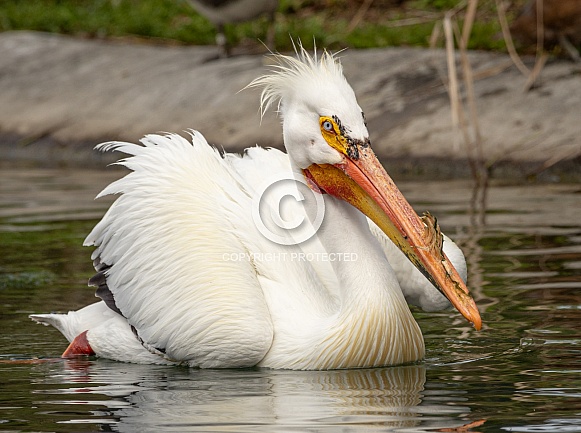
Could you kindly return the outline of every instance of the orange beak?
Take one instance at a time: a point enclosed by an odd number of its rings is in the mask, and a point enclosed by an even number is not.
[[[370,147],[359,147],[357,158],[352,158],[345,155],[341,163],[333,165],[320,165],[314,164],[303,170],[305,177],[323,191],[346,201],[357,208],[377,224],[380,229],[390,238],[431,283],[449,299],[452,304],[477,330],[481,330],[481,318],[475,303],[462,279],[442,249],[442,235],[434,217],[427,214],[421,219],[416,213],[377,159]]]

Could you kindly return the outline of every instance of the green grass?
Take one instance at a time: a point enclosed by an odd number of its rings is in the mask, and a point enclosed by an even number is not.
[[[179,41],[184,43],[205,44],[212,43],[214,39],[214,30],[211,24],[197,14],[193,14],[187,4],[169,0],[94,0],[4,0],[0,5],[0,30],[32,30],[92,37],[109,37],[132,36],[156,38]]]
[[[388,27],[376,24],[374,25],[368,25],[355,29],[352,34],[347,36],[348,45],[358,48],[363,48],[377,46],[427,46],[434,26],[434,23],[423,23],[411,26],[399,27]]]
[[[0,31],[19,30],[32,30],[96,38],[136,37],[171,43],[198,44],[213,44],[215,39],[215,29],[207,20],[197,14],[184,0],[0,0]],[[418,0],[405,2],[405,8],[390,7],[388,0],[376,0],[364,18],[352,32],[347,31],[350,21],[361,4],[362,0],[281,0],[276,24],[276,49],[285,50],[291,47],[290,36],[301,39],[307,47],[316,39],[317,45],[333,48],[351,47],[362,48],[392,46],[427,46],[431,32],[445,11],[457,5],[458,0]],[[470,48],[502,50],[505,44],[496,36],[501,32],[494,15],[493,1],[483,1],[482,13],[474,27]],[[242,43],[255,44],[265,40],[269,23],[264,17],[251,22],[226,26],[227,39],[234,45]],[[420,12],[429,18],[415,24],[402,26],[396,25],[401,19],[417,16]]]

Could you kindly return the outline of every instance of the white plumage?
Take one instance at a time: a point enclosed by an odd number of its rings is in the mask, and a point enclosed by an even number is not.
[[[278,100],[288,156],[280,151],[252,148],[243,156],[221,154],[207,143],[201,134],[192,130],[191,141],[177,135],[148,135],[141,144],[113,143],[101,145],[101,149],[120,151],[130,156],[119,162],[132,172],[107,187],[100,195],[120,194],[110,209],[89,235],[84,244],[96,246],[93,256],[104,285],[114,298],[114,311],[102,301],[66,315],[42,314],[31,316],[34,320],[57,327],[70,342],[82,332],[96,355],[127,362],[182,364],[204,368],[257,366],[299,369],[330,369],[398,364],[420,360],[424,354],[423,338],[403,296],[428,310],[445,308],[449,303],[374,224],[357,209],[331,192],[324,194],[325,218],[315,237],[298,245],[279,245],[260,234],[250,212],[261,181],[276,173],[305,172],[318,167],[340,166],[349,158],[358,162],[368,156],[368,134],[361,111],[336,59],[326,53],[318,60],[301,50],[298,59],[278,55],[279,69],[255,81],[252,85],[263,87],[262,110]],[[290,253],[350,253],[356,261],[295,260]],[[444,248],[465,279],[465,261],[454,243],[446,240]],[[326,121],[332,123],[337,141],[329,141]],[[263,260],[264,253],[273,254],[276,260]],[[306,203],[303,212],[308,216],[310,203]],[[348,146],[342,154],[341,142]]]

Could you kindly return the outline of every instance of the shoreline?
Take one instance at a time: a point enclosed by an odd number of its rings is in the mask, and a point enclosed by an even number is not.
[[[268,70],[268,57],[254,54],[216,60],[217,47],[208,46],[165,46],[138,44],[127,41],[98,41],[34,32],[0,32],[0,94],[0,153],[4,164],[32,164],[40,166],[72,166],[100,168],[118,159],[120,154],[101,154],[92,148],[102,141],[136,141],[144,135],[161,131],[182,132],[192,128],[200,130],[210,143],[233,153],[257,145],[280,148],[283,144],[280,122],[272,112],[260,120],[257,90],[240,91],[248,83]],[[347,76],[366,114],[373,148],[390,173],[400,177],[464,178],[472,176],[467,153],[459,132],[452,126],[450,103],[446,88],[446,59],[444,51],[413,48],[385,48],[362,50],[348,50],[339,54]],[[522,91],[525,79],[502,53],[469,52],[469,58],[476,78],[474,84],[484,159],[493,178],[552,181],[581,181],[581,69],[566,61],[549,61],[543,70],[539,86],[527,92]]]

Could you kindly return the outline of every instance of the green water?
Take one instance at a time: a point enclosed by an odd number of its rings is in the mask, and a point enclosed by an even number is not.
[[[58,331],[32,323],[26,316],[31,313],[74,310],[95,301],[93,291],[85,285],[92,273],[89,248],[81,247],[82,240],[108,205],[107,201],[93,202],[94,195],[120,173],[116,172],[24,169],[1,169],[0,174],[0,431],[110,431],[133,432],[190,431],[334,431],[581,432],[581,218],[581,185],[495,185],[489,189],[487,207],[472,202],[471,182],[399,182],[401,189],[418,211],[428,210],[437,215],[444,231],[462,246],[469,261],[469,284],[484,319],[483,331],[476,332],[455,312],[432,313],[414,312],[426,337],[427,360],[415,366],[327,372],[302,372],[255,369],[220,371],[124,364],[100,359],[61,360],[59,356],[68,344]]]

